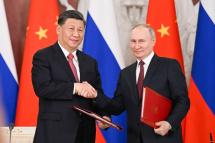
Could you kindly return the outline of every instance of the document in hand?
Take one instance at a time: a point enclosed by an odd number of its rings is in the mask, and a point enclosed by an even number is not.
[[[142,99],[141,116],[141,122],[142,122],[156,129],[155,122],[166,120],[172,108],[172,101],[168,98],[162,95],[161,95],[152,89],[148,87],[145,87],[143,93],[144,94]]]
[[[106,124],[112,127],[117,129],[118,130],[122,130],[122,127],[113,123],[114,122],[109,121],[105,119],[93,112],[82,108],[77,106],[72,106],[72,108],[80,112],[93,118]]]

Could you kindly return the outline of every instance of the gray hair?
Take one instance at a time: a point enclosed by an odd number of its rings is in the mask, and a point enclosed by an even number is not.
[[[156,39],[155,31],[154,30],[149,24],[145,24],[141,23],[142,24],[138,24],[132,27],[131,30],[131,31],[138,27],[143,27],[149,30],[150,35],[153,41],[157,40]]]

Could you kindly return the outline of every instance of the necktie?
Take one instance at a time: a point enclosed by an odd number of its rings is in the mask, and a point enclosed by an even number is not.
[[[138,88],[138,92],[140,100],[142,98],[143,88],[144,74],[144,69],[143,65],[145,64],[142,60],[139,62],[140,70],[137,84]]]
[[[74,76],[76,81],[79,81],[76,68],[74,64],[73,63],[73,59],[74,57],[71,53],[67,56],[69,64]]]

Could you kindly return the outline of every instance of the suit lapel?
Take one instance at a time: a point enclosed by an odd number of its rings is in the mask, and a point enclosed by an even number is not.
[[[129,73],[129,81],[132,92],[130,92],[134,94],[131,95],[133,100],[134,100],[134,102],[138,104],[139,103],[139,99],[137,87],[136,80],[136,69],[137,63],[136,61],[133,65],[132,63]]]
[[[55,49],[56,53],[55,51],[56,55],[55,53],[55,58],[57,59],[56,61],[58,62],[60,67],[58,68],[60,68],[65,71],[65,72],[70,78],[71,79],[74,81],[75,81],[75,77],[74,76],[67,60],[64,54],[63,53],[63,52],[60,48],[58,44],[57,43],[54,45]]]
[[[131,67],[129,71],[129,78],[131,90],[133,90],[132,93],[133,93],[132,98],[137,105],[139,105],[140,102],[137,88],[136,77],[136,70],[137,62],[135,62],[135,63],[131,65]],[[156,55],[154,55],[152,59],[148,68],[148,70],[144,79],[144,86],[148,85],[148,83],[153,74],[156,70],[158,66],[159,62],[159,57]]]
[[[153,74],[156,70],[158,66],[159,61],[159,57],[156,55],[154,55],[149,65],[146,75],[144,79],[144,86],[148,85],[148,81],[149,82],[151,77],[152,77]]]
[[[81,51],[77,50],[76,54],[78,59],[79,66],[80,76],[80,82],[83,81],[83,75],[84,75],[83,71],[85,71],[84,67],[85,69],[84,65],[85,65],[83,54],[82,55]]]

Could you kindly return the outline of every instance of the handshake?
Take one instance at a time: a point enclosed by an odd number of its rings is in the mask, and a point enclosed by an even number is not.
[[[85,81],[81,83],[74,83],[74,93],[85,98],[96,98],[97,96],[97,92],[94,88],[94,87],[89,84],[89,83]]]
[[[89,83],[85,81],[86,82],[78,83],[74,83],[74,87],[75,91],[74,89],[75,94],[76,94],[85,98],[96,98],[97,96],[97,92],[94,87],[89,84]],[[97,123],[99,127],[99,128],[104,129],[108,128],[111,126],[109,125],[98,120],[97,119]],[[107,119],[105,120],[111,121],[110,117],[106,116],[101,117],[105,119]]]

